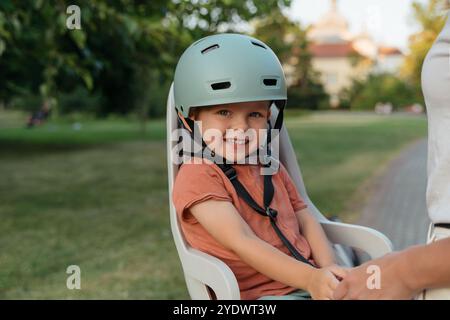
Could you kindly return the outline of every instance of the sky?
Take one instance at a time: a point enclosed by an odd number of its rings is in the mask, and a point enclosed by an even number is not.
[[[350,31],[353,33],[358,33],[365,29],[371,34],[377,43],[397,47],[404,51],[407,51],[408,45],[408,36],[418,30],[418,26],[414,21],[412,7],[413,0],[337,0],[338,11],[348,20]],[[286,14],[292,19],[299,22],[302,26],[306,26],[317,21],[328,11],[331,6],[331,0],[292,0],[292,4]],[[428,0],[417,0],[422,3],[426,3]]]

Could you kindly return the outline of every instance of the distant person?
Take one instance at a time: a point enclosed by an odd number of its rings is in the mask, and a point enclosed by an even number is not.
[[[414,246],[403,251],[390,254],[378,259],[370,261],[349,271],[346,277],[338,286],[335,292],[335,299],[410,299],[415,297],[419,299],[450,299],[450,17],[448,17],[446,24],[425,59],[422,72],[422,86],[427,109],[428,123],[428,169],[427,204],[428,212],[431,222],[427,245]],[[380,268],[381,282],[381,289],[368,289],[367,284],[368,274],[366,268],[371,265],[376,265]]]
[[[31,128],[42,124],[48,119],[50,112],[50,108],[49,103],[46,99],[39,110],[32,113],[27,122],[27,128]]]
[[[388,102],[389,103],[378,102],[375,107],[375,111],[377,114],[388,115],[392,114],[393,108],[393,107],[392,103]]]

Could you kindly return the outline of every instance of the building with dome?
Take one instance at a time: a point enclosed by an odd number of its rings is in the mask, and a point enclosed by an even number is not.
[[[346,19],[338,12],[336,0],[332,0],[331,3],[331,7],[329,11],[315,24],[311,28],[308,35],[310,39],[316,42],[321,43],[340,43],[350,41],[352,37],[348,29],[348,23]]]
[[[370,72],[389,72],[396,73],[403,59],[403,55],[399,49],[388,47],[378,46],[369,33],[365,30],[358,34],[352,34],[349,30],[349,25],[346,18],[339,12],[336,0],[331,0],[331,4],[330,8],[318,22],[311,25],[307,33],[308,39],[310,42],[310,50],[312,57],[312,65],[314,69],[320,73],[321,81],[330,97],[330,103],[332,107],[337,107],[339,103],[339,94],[342,89],[351,85],[353,79],[364,79]]]

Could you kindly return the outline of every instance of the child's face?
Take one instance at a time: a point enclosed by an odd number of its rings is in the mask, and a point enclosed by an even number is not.
[[[267,121],[270,116],[269,101],[254,101],[219,105],[200,109],[196,115],[190,118],[197,121],[201,121],[201,129],[203,139],[210,149],[215,151],[219,155],[231,161],[236,162],[243,159],[258,148],[260,142],[259,137],[261,129],[267,129]],[[217,136],[220,131],[220,138]]]

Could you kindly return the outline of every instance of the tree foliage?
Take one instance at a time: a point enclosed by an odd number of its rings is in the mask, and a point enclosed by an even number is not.
[[[273,10],[271,14],[256,21],[253,35],[268,44],[277,55],[288,72],[288,78],[290,82],[288,90],[288,107],[299,108],[317,109],[328,103],[328,96],[325,92],[324,88],[320,82],[318,73],[313,70],[311,61],[312,57],[308,49],[309,43],[307,39],[306,32],[299,24],[289,20],[280,10]]]
[[[385,103],[392,103],[395,109],[399,109],[406,106],[419,102],[417,96],[415,87],[409,84],[395,75],[386,73],[384,74],[371,74],[366,80],[354,80],[351,86],[340,93],[340,107],[343,108],[355,110],[373,110],[376,104],[380,102]]]
[[[402,67],[402,75],[414,85],[418,88],[420,88],[421,76],[421,71],[424,60],[427,54],[444,25],[445,19],[445,15],[443,15],[443,9],[448,0],[429,0],[428,2],[423,4],[417,1],[413,3],[414,20],[420,25],[420,31],[410,37],[409,44],[409,54],[405,57],[405,61]]]
[[[150,1],[126,0],[68,1],[64,0],[44,1],[25,1],[3,0],[0,4],[0,103],[13,107],[19,105],[18,101],[32,101],[22,97],[38,97],[60,102],[80,100],[95,101],[99,104],[94,112],[103,115],[113,112],[124,114],[133,111],[156,116],[164,114],[165,100],[177,60],[185,48],[196,39],[217,32],[230,32],[238,30],[242,25],[257,17],[265,17],[275,8],[283,8],[290,5],[290,0],[154,0]],[[81,30],[70,30],[66,27],[67,7],[73,3],[81,8]],[[66,112],[77,108],[73,104],[69,107],[61,106],[60,110]]]

